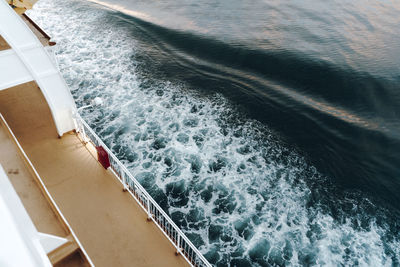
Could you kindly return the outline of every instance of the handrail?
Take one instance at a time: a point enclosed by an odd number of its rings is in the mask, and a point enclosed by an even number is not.
[[[211,267],[211,265],[179,228],[134,177],[130,172],[96,134],[85,121],[81,118],[79,114],[74,114],[77,132],[81,134],[82,140],[85,142],[91,142],[96,146],[102,146],[108,154],[110,159],[111,169],[114,174],[122,184],[125,190],[129,192],[143,210],[147,213],[148,219],[153,221],[162,232],[173,245],[176,249],[177,255],[181,254],[189,264],[194,267]]]

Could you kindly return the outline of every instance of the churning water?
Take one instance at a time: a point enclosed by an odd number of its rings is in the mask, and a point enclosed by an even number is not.
[[[101,109],[85,110],[83,116],[213,265],[220,266],[400,266],[399,188],[400,144],[399,138],[400,90],[400,5],[389,1],[334,1],[330,3],[315,1],[293,1],[285,3],[274,1],[231,1],[224,3],[209,1],[126,1],[117,5],[111,1],[95,3],[77,0],[41,0],[29,14],[58,42],[56,52],[61,70],[79,107],[97,96],[103,97],[105,104]]]

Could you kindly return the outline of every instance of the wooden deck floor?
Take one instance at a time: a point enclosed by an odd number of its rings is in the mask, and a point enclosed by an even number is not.
[[[64,237],[68,234],[64,230],[46,199],[43,195],[34,178],[27,167],[25,163],[13,141],[8,134],[7,128],[0,122],[0,163],[5,169],[6,173],[29,215],[38,231],[41,232],[58,236]]]
[[[146,215],[128,193],[124,193],[120,184],[110,171],[104,170],[95,158],[73,133],[65,134],[61,139],[57,138],[57,133],[47,104],[40,90],[33,82],[0,91],[0,110],[39,174],[91,259],[96,266],[189,266],[181,256],[175,256],[173,247],[154,224],[146,220]]]
[[[17,146],[6,124],[0,118],[0,164],[4,167],[8,177],[36,228],[39,232],[53,235],[69,239],[71,234],[64,224],[57,215],[38,183],[37,177],[32,171],[21,152]],[[77,267],[90,266],[83,255],[77,250],[54,265],[56,267]]]
[[[6,50],[11,48],[2,36],[0,34],[0,51],[2,50]]]

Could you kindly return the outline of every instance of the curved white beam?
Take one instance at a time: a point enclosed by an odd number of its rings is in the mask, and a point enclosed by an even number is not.
[[[11,49],[7,50],[0,51],[0,90],[6,89],[20,84],[28,82],[33,80],[33,77],[15,52]]]
[[[65,82],[57,67],[44,47],[21,18],[13,10],[4,0],[0,0],[0,34],[11,47],[19,61],[12,57],[0,57],[0,60],[6,60],[0,64],[0,70],[5,66],[9,68],[20,68],[21,62],[33,80],[38,84],[50,108],[59,136],[71,130],[75,129],[72,115],[76,110],[75,103]],[[16,85],[15,83],[19,82],[23,83],[28,79],[25,72],[21,72],[20,81],[12,75],[8,76],[0,72],[2,84],[8,84]]]

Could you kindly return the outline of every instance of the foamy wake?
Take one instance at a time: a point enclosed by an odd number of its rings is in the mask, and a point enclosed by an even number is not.
[[[243,266],[293,265],[395,266],[399,264],[400,245],[398,237],[389,234],[388,225],[376,222],[376,218],[364,214],[359,207],[357,198],[346,200],[360,213],[352,214],[343,212],[334,218],[326,207],[314,198],[313,189],[308,184],[320,183],[331,186],[313,167],[308,165],[302,157],[282,144],[276,134],[256,121],[246,119],[237,109],[220,95],[205,97],[168,81],[142,77],[133,59],[138,52],[128,24],[115,25],[109,11],[90,3],[78,1],[41,0],[29,14],[52,35],[57,43],[57,57],[64,76],[79,106],[99,95],[106,101],[102,110],[87,110],[84,116],[140,181],[171,215],[177,223],[213,264]],[[341,198],[331,205],[342,205]]]

